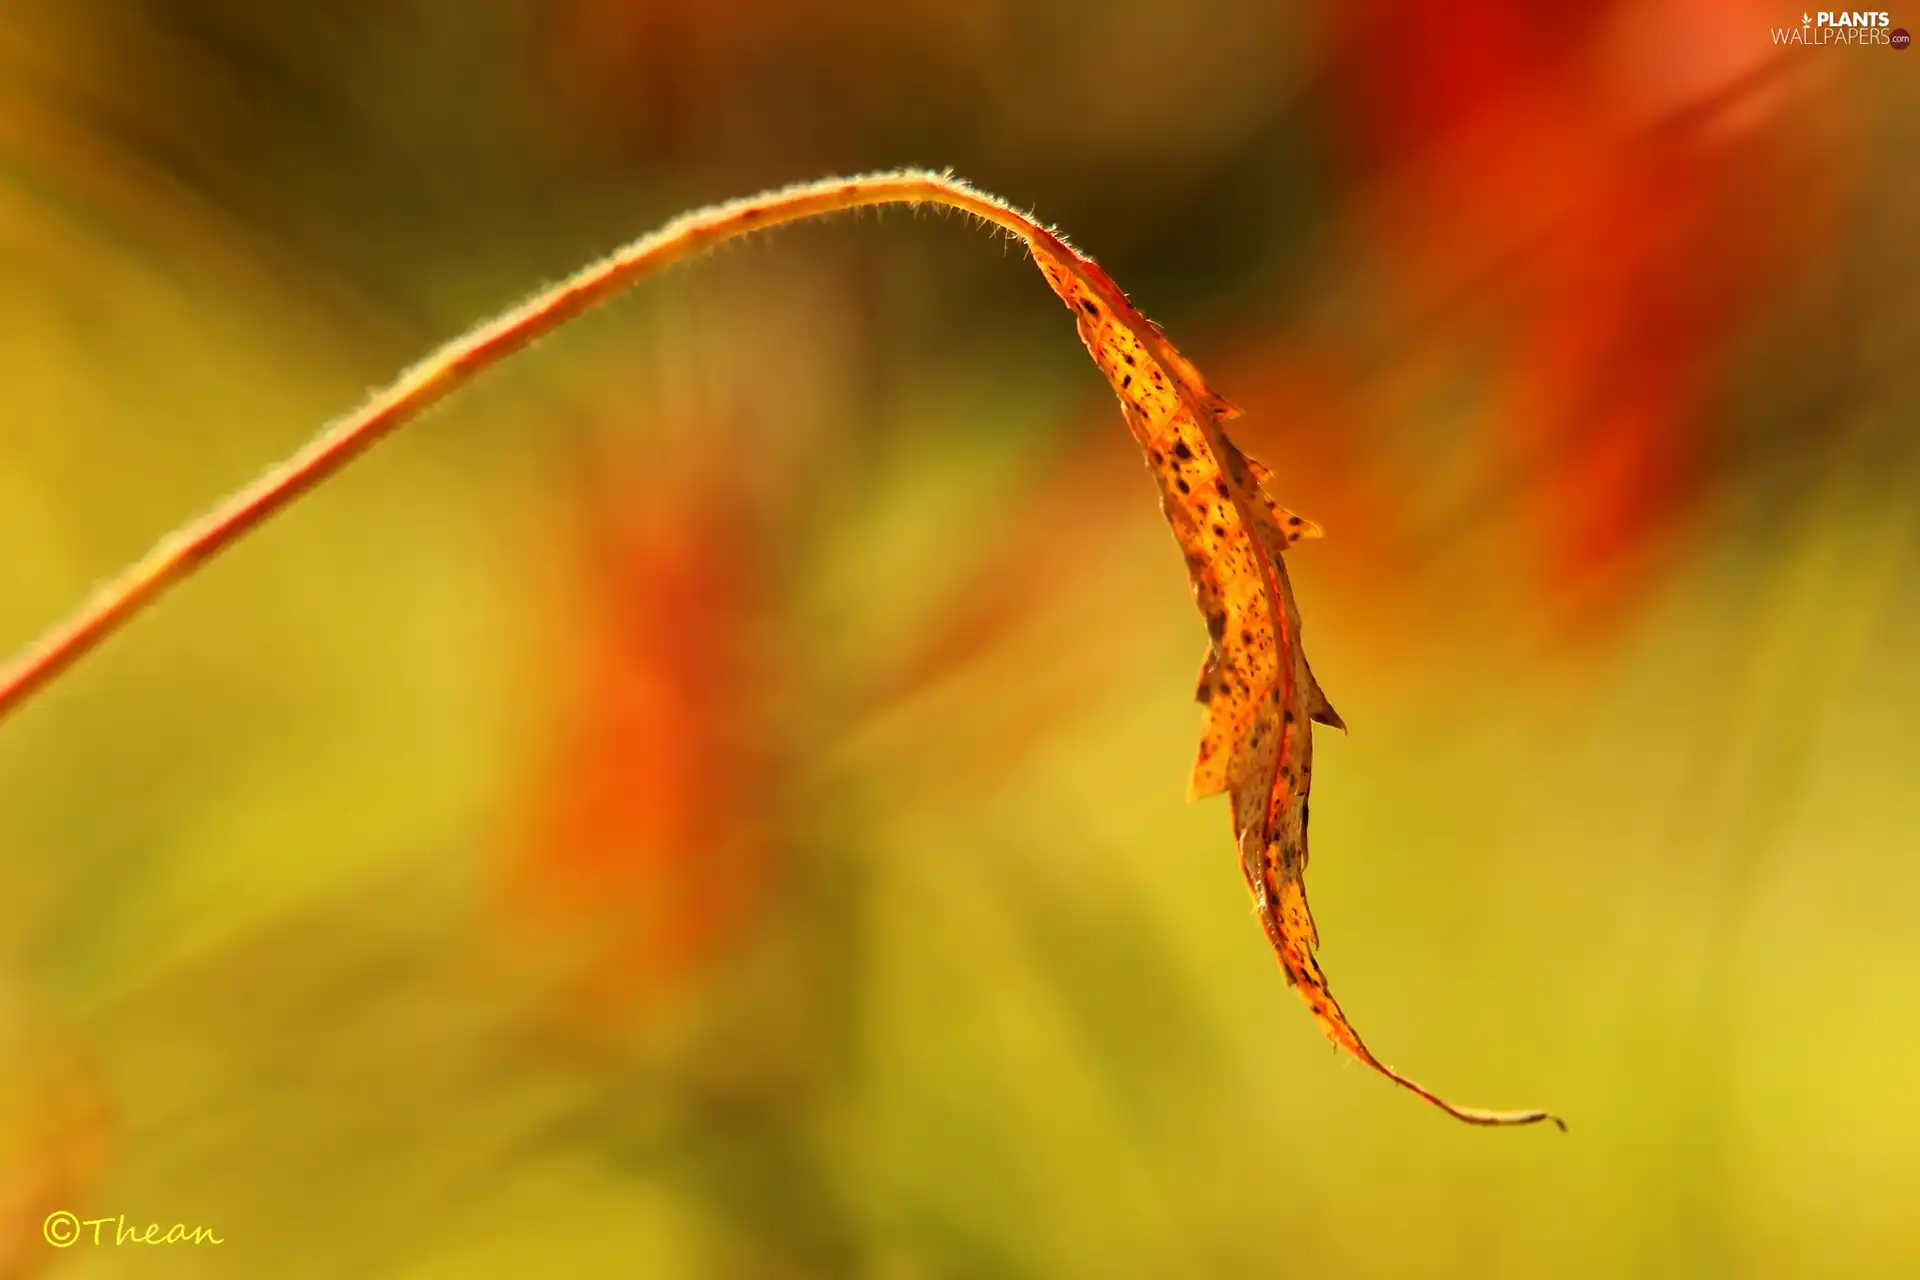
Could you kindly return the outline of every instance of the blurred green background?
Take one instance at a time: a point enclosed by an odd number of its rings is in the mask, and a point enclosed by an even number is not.
[[[1912,391],[1920,333],[1920,53],[1774,46],[1769,27],[1797,16],[1744,0],[1334,5],[616,1],[11,0],[0,12],[0,646],[23,644],[100,579],[441,340],[684,208],[802,178],[909,163],[948,167],[1066,229],[1247,413],[1235,435],[1329,536],[1290,557],[1317,672],[1353,733],[1322,735],[1311,885],[1334,989],[1380,1056],[1462,1103],[1557,1109],[1572,1133],[1469,1131],[1328,1051],[1250,916],[1222,803],[1182,804],[1204,631],[1119,412],[1030,263],[962,219],[894,212],[785,231],[676,269],[496,371],[249,540],[0,727],[0,1276],[1775,1276],[1920,1274],[1920,857],[1920,417]],[[47,1245],[40,1224],[50,1211],[212,1227],[224,1245]]]

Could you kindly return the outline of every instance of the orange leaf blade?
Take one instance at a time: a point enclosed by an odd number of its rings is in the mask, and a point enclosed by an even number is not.
[[[1300,620],[1282,554],[1303,538],[1321,536],[1319,527],[1276,504],[1261,487],[1270,473],[1238,450],[1220,425],[1240,412],[1215,392],[1098,267],[1052,238],[1030,245],[1047,283],[1074,314],[1081,341],[1119,398],[1126,422],[1161,490],[1162,508],[1186,562],[1194,599],[1207,625],[1211,646],[1203,662],[1195,697],[1206,706],[1201,741],[1188,786],[1190,799],[1227,792],[1247,883],[1282,969],[1332,1043],[1400,1086],[1467,1124],[1502,1126],[1564,1121],[1545,1111],[1497,1111],[1455,1105],[1384,1064],[1366,1047],[1335,999],[1314,954],[1318,941],[1304,887],[1313,721],[1345,728],[1315,681],[1299,641]]]

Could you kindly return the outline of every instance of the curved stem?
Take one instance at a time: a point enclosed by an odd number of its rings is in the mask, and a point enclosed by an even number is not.
[[[210,512],[166,537],[121,574],[100,586],[72,613],[0,670],[0,719],[6,716],[194,570],[346,466],[354,458],[490,366],[552,332],[590,307],[691,255],[750,232],[869,205],[932,203],[961,210],[1012,233],[1031,247],[1050,254],[1103,294],[1114,286],[1087,273],[1080,258],[1054,234],[998,199],[948,175],[913,169],[798,185],[708,207],[682,215],[491,321],[483,323],[416,364],[353,413],[328,425],[297,452],[215,506]]]

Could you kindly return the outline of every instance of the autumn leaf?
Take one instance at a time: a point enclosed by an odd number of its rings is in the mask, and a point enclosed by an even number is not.
[[[1212,389],[1096,265],[1077,255],[1071,263],[1035,242],[1035,258],[1050,287],[1075,315],[1080,338],[1120,399],[1125,419],[1161,489],[1163,511],[1185,556],[1192,592],[1211,636],[1195,695],[1205,708],[1201,741],[1190,779],[1190,799],[1227,792],[1243,872],[1264,929],[1286,975],[1331,1041],[1375,1070],[1460,1120],[1478,1125],[1520,1125],[1560,1119],[1545,1111],[1497,1111],[1457,1106],[1387,1066],[1368,1049],[1336,1001],[1314,954],[1319,940],[1305,894],[1314,722],[1345,729],[1311,672],[1300,638],[1300,621],[1283,554],[1303,538],[1320,536],[1319,527],[1276,504],[1263,488],[1270,473],[1236,448],[1221,426],[1240,412]]]
[[[0,672],[0,718],[31,696],[181,579],[472,377],[642,278],[728,239],[784,224],[873,205],[930,203],[960,211],[1018,237],[1030,250],[1049,285],[1073,313],[1082,340],[1120,399],[1127,422],[1161,488],[1163,510],[1185,555],[1192,589],[1212,639],[1196,693],[1207,709],[1190,795],[1228,794],[1242,868],[1265,930],[1287,976],[1334,1044],[1461,1121],[1488,1126],[1562,1121],[1544,1111],[1500,1112],[1455,1106],[1380,1062],[1365,1046],[1335,1001],[1313,953],[1319,943],[1304,891],[1313,722],[1344,728],[1307,667],[1284,552],[1319,529],[1273,502],[1263,489],[1268,473],[1231,443],[1221,424],[1238,414],[1133,306],[1103,270],[1025,214],[949,175],[905,170],[796,186],[689,212],[456,340],[413,367],[355,412],[325,428],[300,451],[152,549]]]

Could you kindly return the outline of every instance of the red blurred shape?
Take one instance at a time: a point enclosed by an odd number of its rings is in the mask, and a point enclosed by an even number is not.
[[[1782,80],[1807,69],[1771,53],[1767,10],[1734,0],[1544,6],[1521,0],[1392,1],[1358,8],[1346,21],[1335,80],[1356,125],[1350,150],[1362,167],[1361,238],[1410,316],[1435,317],[1444,342],[1498,343],[1490,398],[1502,415],[1484,491],[1518,497],[1497,514],[1544,610],[1588,632],[1593,621],[1622,616],[1673,555],[1669,537],[1695,508],[1725,457],[1719,394],[1734,342],[1810,250],[1817,253],[1838,201],[1836,175],[1813,170],[1845,148],[1831,110],[1788,111],[1811,100],[1782,93]]]
[[[665,992],[714,966],[740,941],[765,896],[776,853],[769,816],[779,802],[774,760],[761,733],[767,686],[759,646],[761,607],[755,534],[718,463],[664,468],[651,457],[645,466],[614,467],[583,504],[585,533],[555,558],[576,579],[567,615],[551,620],[556,634],[547,662],[552,685],[569,688],[551,760],[532,790],[530,832],[512,876],[514,913],[584,948],[574,995],[590,1011],[615,1012]]]

